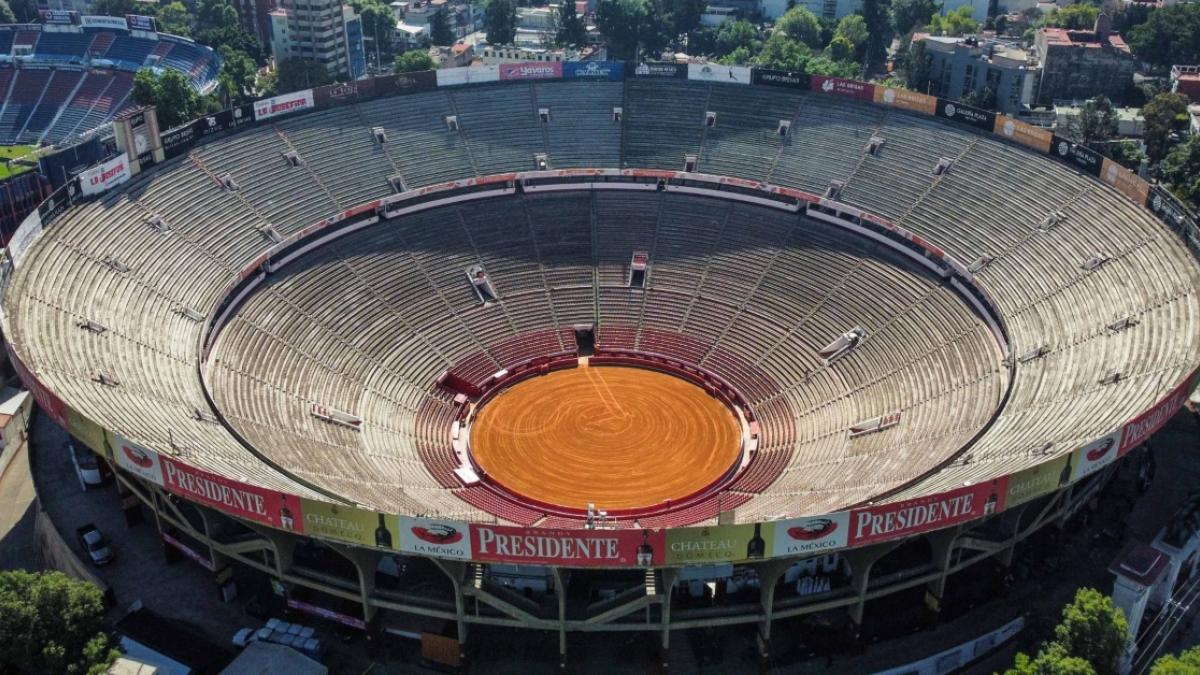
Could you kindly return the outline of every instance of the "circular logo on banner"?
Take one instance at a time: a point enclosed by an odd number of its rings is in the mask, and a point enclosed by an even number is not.
[[[1113,181],[1117,180],[1118,170],[1116,164],[1111,164],[1106,172],[1108,180]]]
[[[411,528],[412,533],[418,538],[429,543],[445,545],[455,543],[463,539],[463,534],[453,527],[443,524],[436,524],[428,528],[417,526]]]
[[[1065,157],[1069,154],[1070,150],[1070,144],[1064,141],[1059,143],[1057,147],[1057,151],[1059,155]]]
[[[1160,195],[1154,195],[1152,202],[1152,210],[1158,211],[1162,209],[1162,199]]]
[[[153,465],[151,458],[145,453],[138,449],[129,447],[128,445],[122,445],[122,449],[127,458],[136,465],[144,469],[149,468]]]
[[[1010,120],[1005,122],[1002,129],[1005,136],[1012,137],[1015,132],[1015,125],[1013,121]]]
[[[890,104],[894,103],[896,96],[895,90],[889,88],[884,91],[883,96],[884,102]]]
[[[831,520],[826,518],[815,518],[807,521],[801,525],[789,528],[786,532],[792,539],[806,541],[810,541],[823,538],[833,533],[837,528],[837,524]]]
[[[954,117],[956,112],[956,106],[952,103],[947,103],[944,109],[945,115],[948,117]]]

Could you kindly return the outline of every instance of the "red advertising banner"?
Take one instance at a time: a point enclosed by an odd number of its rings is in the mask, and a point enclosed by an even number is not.
[[[661,564],[664,558],[665,537],[662,531],[640,530],[563,530],[470,524],[472,560],[525,564],[558,564],[576,567],[628,567]]]
[[[344,614],[295,599],[289,598],[287,602],[288,607],[351,627],[363,630],[366,630],[366,623],[360,618]]]
[[[41,410],[47,414],[60,426],[67,427],[68,421],[67,410],[65,404],[39,382],[17,357],[11,345],[6,343],[5,347],[10,361],[13,365],[17,375],[34,398]]]
[[[841,96],[866,101],[873,102],[875,98],[875,85],[858,81],[814,75],[811,80],[811,90],[822,93]]]
[[[858,509],[851,512],[849,546],[860,546],[943,528],[1002,511],[1007,490],[1008,475],[984,483],[964,487],[939,494],[891,504],[887,504]]]
[[[558,62],[549,63],[543,62],[528,62],[524,63],[517,63],[499,64],[499,79],[503,81],[513,80],[562,79],[562,64]]]
[[[161,536],[164,541],[190,559],[196,562],[209,571],[215,572],[215,566],[210,558],[201,555],[181,541],[164,531]]]
[[[1118,456],[1122,456],[1147,440],[1158,430],[1167,423],[1184,404],[1187,400],[1191,392],[1191,385],[1195,377],[1194,372],[1150,409],[1125,425],[1122,436]]]
[[[205,471],[188,466],[165,456],[160,456],[164,486],[168,491],[218,509],[230,514],[277,528],[297,532],[303,532],[303,520],[299,517],[302,510],[299,498],[288,494],[271,492],[258,487],[245,484]]]

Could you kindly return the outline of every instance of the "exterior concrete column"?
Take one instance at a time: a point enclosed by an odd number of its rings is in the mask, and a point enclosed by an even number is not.
[[[927,537],[932,550],[932,564],[938,573],[937,577],[927,583],[926,588],[928,594],[932,595],[937,603],[927,603],[935,614],[941,613],[941,601],[944,593],[955,542],[962,530],[961,525],[934,532]]]
[[[780,579],[794,562],[793,560],[775,559],[754,565],[760,584],[760,595],[761,619],[758,625],[760,659],[764,661],[769,658],[772,621],[775,591]]]
[[[661,618],[661,661],[663,672],[669,672],[669,657],[670,615],[674,585],[680,574],[680,568],[661,568],[660,572],[663,588],[660,594],[663,598]]]
[[[996,557],[998,562],[1006,569],[1011,568],[1015,554],[1015,549],[1017,545],[1017,538],[1021,531],[1021,524],[1028,509],[1028,505],[1022,505],[1014,514],[1012,518],[1012,525],[1007,546]]]
[[[281,531],[269,528],[257,528],[257,530],[271,545],[274,555],[276,569],[275,573],[280,579],[292,569],[294,562],[294,553],[296,546],[297,536],[285,534]]]
[[[375,571],[382,553],[372,550],[354,547],[337,547],[337,551],[354,565],[358,574],[360,597],[364,622],[370,624],[374,619],[379,608],[369,602],[369,598],[373,595],[376,583],[375,578]]]
[[[567,670],[567,644],[566,621],[566,579],[560,567],[555,566],[550,568],[554,581],[557,600],[558,633],[559,651],[559,665],[561,670]]]
[[[463,584],[467,576],[468,563],[462,561],[446,560],[435,558],[428,559],[444,572],[452,583],[455,601],[457,638],[459,646],[459,656],[460,664],[465,664],[467,653],[466,645],[468,632],[468,624],[465,619],[466,615],[465,608],[465,598],[463,590]]]

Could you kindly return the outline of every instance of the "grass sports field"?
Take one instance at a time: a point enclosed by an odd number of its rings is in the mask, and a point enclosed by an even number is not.
[[[29,170],[29,167],[21,166],[13,163],[10,170],[7,160],[11,160],[34,154],[38,147],[34,145],[18,145],[16,146],[0,146],[0,180]]]

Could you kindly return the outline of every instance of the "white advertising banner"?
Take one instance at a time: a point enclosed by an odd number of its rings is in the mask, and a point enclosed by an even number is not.
[[[102,193],[113,187],[129,180],[131,176],[127,154],[123,152],[121,155],[89,169],[80,174],[81,193],[85,196],[93,195]]]
[[[313,89],[306,89],[254,102],[254,114],[255,120],[267,119],[307,109],[314,108]]]
[[[751,84],[751,68],[743,66],[729,66],[717,64],[693,64],[688,64],[688,79],[693,80],[746,85]]]
[[[19,267],[21,261],[36,238],[43,228],[39,211],[35,208],[24,220],[13,235],[8,244],[8,249],[14,268]]]
[[[1072,453],[1075,464],[1072,481],[1078,480],[1110,464],[1118,458],[1122,431],[1117,430]]]
[[[128,31],[128,24],[125,17],[104,16],[90,15],[82,15],[81,20],[82,26],[108,29],[115,30]]]
[[[831,551],[847,547],[850,528],[850,513],[845,511],[826,515],[776,521],[772,524],[774,528],[774,535],[771,539],[774,549],[768,553],[770,557]]]
[[[130,473],[160,486],[164,485],[161,465],[158,454],[113,433],[113,439],[115,443],[114,456],[119,467]]]
[[[445,68],[436,70],[437,87],[441,87],[465,85],[469,82],[467,72],[469,68],[463,67],[458,68]]]
[[[464,522],[400,516],[400,548],[402,552],[419,554],[442,558],[465,560],[471,558],[471,545],[468,526]]]

